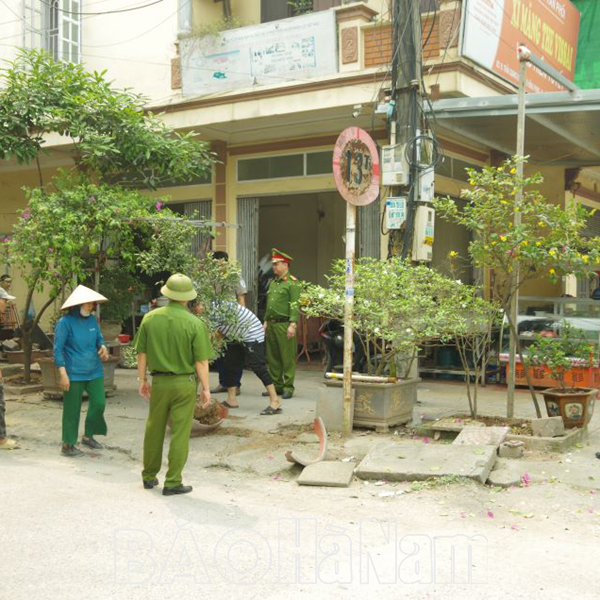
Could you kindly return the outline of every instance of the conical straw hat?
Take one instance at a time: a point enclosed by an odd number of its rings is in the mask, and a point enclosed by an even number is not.
[[[106,302],[108,299],[95,291],[83,285],[79,285],[71,294],[64,303],[61,308],[62,310],[83,304],[89,302]]]

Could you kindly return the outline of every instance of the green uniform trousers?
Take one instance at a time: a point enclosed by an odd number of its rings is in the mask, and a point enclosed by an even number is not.
[[[164,487],[174,487],[182,484],[182,472],[187,460],[190,436],[196,399],[197,382],[195,376],[185,375],[164,376],[156,375],[153,379],[149,404],[149,412],[146,425],[143,454],[144,468],[142,472],[142,480],[153,480],[161,469],[162,463],[163,447],[167,423],[170,417],[171,423],[171,438],[168,457],[168,469],[164,483]]]
[[[297,358],[297,338],[295,336],[288,340],[287,336],[288,322],[279,323],[269,322],[266,331],[266,353],[269,370],[278,394],[286,392],[293,393]]]
[[[104,378],[100,377],[89,381],[71,381],[69,391],[63,393],[62,436],[63,443],[73,445],[77,443],[81,410],[82,397],[85,390],[88,395],[88,408],[85,422],[84,437],[89,438],[95,435],[107,435],[107,427],[104,417],[105,403]]]

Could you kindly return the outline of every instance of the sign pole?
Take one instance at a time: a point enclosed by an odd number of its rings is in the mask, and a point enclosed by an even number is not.
[[[516,154],[519,158],[524,156],[525,128],[525,89],[527,78],[527,61],[529,54],[526,48],[519,47],[519,70],[518,111],[517,120],[517,141]],[[514,407],[516,356],[516,340],[511,331],[509,335],[509,370],[507,396],[507,417],[512,418],[514,414]],[[510,306],[510,313],[511,319],[517,331],[518,307],[519,263],[515,262],[509,285],[512,289],[512,294]],[[518,227],[521,223],[521,211],[517,209],[514,214],[514,226]],[[522,201],[522,188],[518,188],[516,198],[516,205],[519,209]],[[523,175],[523,162],[519,161],[517,165],[517,174],[520,179]]]
[[[334,179],[341,196],[346,202],[346,238],[344,302],[344,341],[343,364],[343,394],[342,429],[345,434],[351,433],[353,426],[352,369],[353,361],[353,339],[355,256],[357,206],[365,206],[371,203],[379,196],[380,166],[377,146],[367,132],[357,127],[351,127],[344,130],[339,136],[334,147],[332,166]]]
[[[344,323],[343,384],[343,431],[347,434],[352,432],[353,420],[352,399],[353,329],[354,282],[355,245],[356,223],[356,206],[350,203],[346,203],[346,245]]]

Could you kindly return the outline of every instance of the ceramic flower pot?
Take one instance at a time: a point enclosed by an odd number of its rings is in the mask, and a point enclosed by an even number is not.
[[[595,400],[598,390],[590,388],[574,388],[573,390],[561,391],[554,388],[548,388],[541,392],[545,401],[548,417],[561,416],[566,428],[579,427],[583,427],[588,424],[592,416],[594,408]]]

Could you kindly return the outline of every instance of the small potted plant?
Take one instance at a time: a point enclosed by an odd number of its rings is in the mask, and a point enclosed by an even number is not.
[[[574,327],[567,321],[561,321],[558,326],[558,337],[554,338],[537,335],[534,342],[527,348],[527,354],[524,358],[525,366],[535,366],[545,368],[549,371],[550,377],[558,383],[558,387],[542,390],[548,416],[561,416],[566,427],[583,427],[588,423],[592,415],[594,406],[594,399],[598,391],[590,388],[577,387],[568,383],[573,365],[593,367],[596,360],[596,352],[593,346],[582,331]]]

